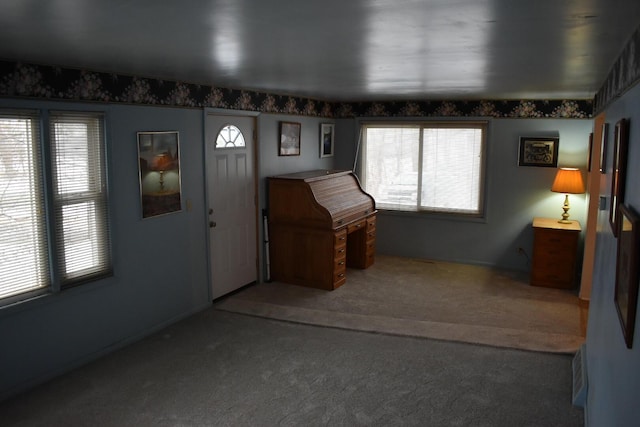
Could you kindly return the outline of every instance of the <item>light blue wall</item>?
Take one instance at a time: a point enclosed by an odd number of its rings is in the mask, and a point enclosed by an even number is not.
[[[206,235],[203,198],[202,125],[202,112],[198,110],[118,105],[100,105],[3,100],[0,106],[82,110],[93,109],[106,112],[110,169],[112,233],[114,273],[112,277],[13,307],[0,309],[0,398],[55,375],[146,335],[159,328],[205,307],[210,303],[207,284]],[[142,220],[140,208],[136,131],[177,130],[180,136],[183,212]],[[192,209],[185,209],[188,201]]]
[[[491,119],[488,126],[487,159],[486,220],[453,219],[431,214],[404,213],[385,211],[379,212],[377,234],[377,253],[487,265],[516,270],[529,271],[533,237],[531,222],[534,217],[561,218],[564,195],[550,192],[556,169],[552,168],[518,166],[519,136],[560,136],[558,167],[568,166],[581,168],[585,180],[589,135],[592,130],[592,120],[566,119]],[[339,120],[337,126],[339,133],[337,140],[342,144],[336,150],[340,155],[337,167],[352,169],[358,136],[357,121]],[[570,195],[571,217],[586,225],[586,195]],[[518,247],[524,248],[527,256],[518,254]]]
[[[2,345],[0,353],[0,399],[66,371],[145,336],[162,327],[209,306],[206,221],[203,147],[203,112],[199,109],[189,109],[99,104],[28,101],[1,99],[0,107],[87,110],[103,111],[107,114],[114,276],[106,279],[14,307],[0,309],[0,334]],[[320,123],[331,123],[325,119],[269,114],[258,117],[259,194],[261,207],[265,207],[266,176],[312,169],[331,169],[335,157],[319,158],[319,137]],[[136,131],[175,130],[179,131],[180,143],[183,211],[147,219],[141,219]],[[293,121],[302,123],[301,156],[278,157],[279,121]]]
[[[636,317],[633,349],[627,349],[624,340],[620,323],[614,303],[616,252],[617,241],[613,235],[608,221],[609,209],[613,148],[613,144],[609,143],[607,153],[607,174],[602,176],[601,185],[601,195],[607,198],[606,208],[599,211],[595,262],[587,332],[587,358],[588,388],[586,418],[588,426],[631,426],[640,424],[640,406],[637,401],[640,391],[640,316]],[[624,204],[629,205],[640,213],[640,120],[640,84],[636,86],[612,104],[606,111],[606,121],[609,125],[608,140],[613,141],[615,123],[622,118],[630,119],[629,144],[625,199]]]
[[[266,210],[267,198],[267,177],[277,175],[317,169],[332,169],[335,157],[327,157],[321,158],[319,149],[320,123],[333,123],[332,120],[310,117],[270,114],[261,114],[258,118],[259,152],[259,173],[260,179],[259,183],[260,191],[261,208]],[[281,121],[285,121],[301,123],[301,147],[299,156],[278,156],[279,138],[279,125]]]

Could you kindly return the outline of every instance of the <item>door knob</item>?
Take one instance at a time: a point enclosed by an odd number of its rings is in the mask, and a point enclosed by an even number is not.
[[[210,228],[212,228],[216,227],[217,224],[215,223],[217,222],[211,221],[209,223]]]

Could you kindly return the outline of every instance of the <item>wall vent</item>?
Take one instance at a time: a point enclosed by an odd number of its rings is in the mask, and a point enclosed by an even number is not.
[[[587,387],[586,353],[586,344],[582,344],[576,353],[572,361],[573,381],[573,388],[572,399],[573,405],[584,408],[586,403]]]

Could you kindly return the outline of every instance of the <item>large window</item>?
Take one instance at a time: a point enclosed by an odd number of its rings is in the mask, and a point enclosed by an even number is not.
[[[42,115],[37,112],[22,112],[0,111],[0,305],[48,292],[54,292],[93,278],[110,274],[111,270],[106,176],[104,154],[104,134],[103,117],[98,114],[55,112]]]
[[[430,122],[411,124],[363,124],[362,157],[362,181],[366,191],[375,198],[377,207],[382,209],[416,211],[426,211],[473,216],[483,216],[484,154],[486,123],[466,122]]]

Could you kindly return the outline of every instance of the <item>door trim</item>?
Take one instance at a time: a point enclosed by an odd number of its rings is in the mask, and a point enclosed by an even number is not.
[[[207,116],[232,116],[253,117],[253,121],[254,135],[252,135],[250,140],[253,145],[253,151],[255,207],[254,215],[256,223],[256,234],[255,238],[256,252],[256,282],[261,282],[260,268],[261,262],[260,240],[259,237],[261,232],[260,223],[260,214],[259,210],[260,204],[259,185],[259,166],[258,161],[259,157],[258,130],[258,122],[257,117],[262,113],[258,112],[241,110],[217,108],[207,108],[203,110],[203,119],[202,123],[203,137],[202,152],[204,191],[204,229],[209,233],[208,219],[209,199],[209,184],[207,179],[209,171],[207,165],[207,142],[210,136],[207,132]],[[212,283],[211,252],[210,239],[206,238],[206,245],[207,267],[207,283],[206,283],[209,301],[212,301]]]

